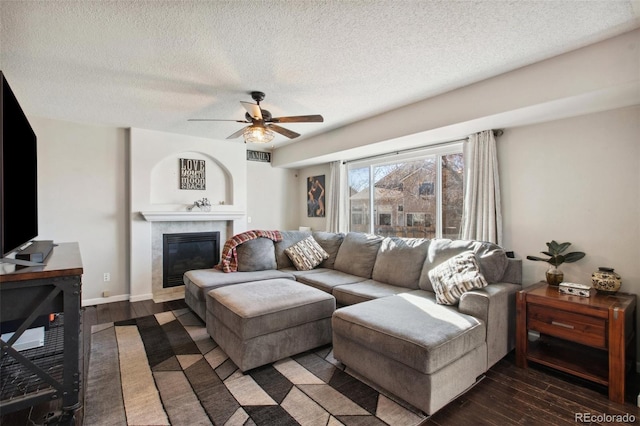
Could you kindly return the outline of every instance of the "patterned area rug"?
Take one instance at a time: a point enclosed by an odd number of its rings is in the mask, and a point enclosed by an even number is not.
[[[92,328],[91,352],[84,411],[85,425],[311,425],[417,425],[426,418],[423,414],[382,394],[355,377],[332,357],[331,347],[327,346],[242,373],[207,333],[203,322],[187,308],[121,322],[97,325]]]

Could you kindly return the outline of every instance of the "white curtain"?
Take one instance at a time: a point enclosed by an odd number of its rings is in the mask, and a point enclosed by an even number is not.
[[[489,130],[470,135],[467,141],[463,143],[463,150],[465,169],[464,201],[462,221],[461,238],[492,242],[501,245],[502,241],[502,223],[496,142],[493,131]]]
[[[347,229],[345,209],[348,202],[346,198],[342,198],[345,191],[346,167],[341,161],[335,161],[330,164],[330,184],[327,189],[326,206],[325,206],[327,214],[326,229],[329,232],[346,232]]]

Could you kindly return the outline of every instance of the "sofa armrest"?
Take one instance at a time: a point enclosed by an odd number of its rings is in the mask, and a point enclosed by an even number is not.
[[[518,258],[508,258],[508,262],[507,267],[500,282],[519,284],[522,284],[522,259]]]
[[[515,293],[523,288],[519,285],[510,283],[495,283],[481,289],[470,291],[463,294],[460,299],[458,308],[459,312],[475,317],[485,322],[487,334],[487,369],[505,356],[511,350],[515,347]]]

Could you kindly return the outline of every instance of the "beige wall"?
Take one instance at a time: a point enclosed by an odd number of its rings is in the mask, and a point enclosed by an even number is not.
[[[268,230],[277,229],[281,230],[288,229],[297,229],[299,211],[301,207],[297,195],[297,170],[274,168],[268,163],[247,161],[247,216],[251,218],[251,222],[246,224],[248,229],[264,229]]]
[[[125,129],[80,124],[47,119],[30,117],[30,121],[38,137],[38,163],[39,239],[50,239],[57,243],[64,242],[79,242],[84,267],[83,282],[83,300],[101,298],[103,291],[109,291],[113,296],[129,294],[127,251],[128,242],[127,231],[127,212],[126,153],[127,133]],[[110,282],[103,282],[103,273],[110,273]]]
[[[536,255],[546,248],[545,242],[553,240],[572,242],[571,250],[583,251],[588,255],[577,263],[561,265],[567,281],[590,283],[590,274],[600,266],[612,267],[623,276],[623,291],[640,293],[640,179],[640,107],[633,107],[505,130],[504,135],[498,139],[498,148],[504,219],[504,245],[524,258],[528,255]],[[525,260],[523,269],[525,283],[537,282],[543,277],[548,264]]]
[[[590,284],[592,272],[600,266],[613,267],[622,277],[622,291],[640,295],[640,142],[640,107],[637,106],[540,124],[509,129],[498,140],[504,223],[504,246],[515,251],[519,258],[537,254],[546,248],[545,242],[555,239],[561,242],[568,241],[573,244],[569,249],[586,252],[586,257],[578,262],[561,265],[567,281]],[[523,260],[524,285],[540,281],[548,265],[542,262]]]
[[[129,131],[121,128],[89,125],[30,116],[30,121],[38,137],[39,211],[39,239],[49,239],[59,242],[77,241],[80,245],[84,268],[83,281],[83,303],[87,305],[128,299],[131,292],[130,274],[128,165],[129,161]],[[299,212],[304,204],[298,201],[298,174],[296,170],[273,168],[269,163],[246,162],[246,186],[247,212],[253,222],[246,225],[247,229],[297,229],[300,224]],[[110,282],[103,282],[103,273],[110,273]],[[103,298],[103,291],[109,291],[109,297]]]

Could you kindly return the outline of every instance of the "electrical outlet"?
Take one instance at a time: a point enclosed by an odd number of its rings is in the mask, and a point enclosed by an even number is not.
[[[251,216],[248,216],[247,219],[247,223],[251,223],[252,221],[252,220]]]
[[[110,273],[104,273],[103,278],[104,282],[109,282],[110,280]]]
[[[104,298],[106,298],[110,296],[110,292],[108,290],[104,290],[106,291],[103,291],[102,296]]]

